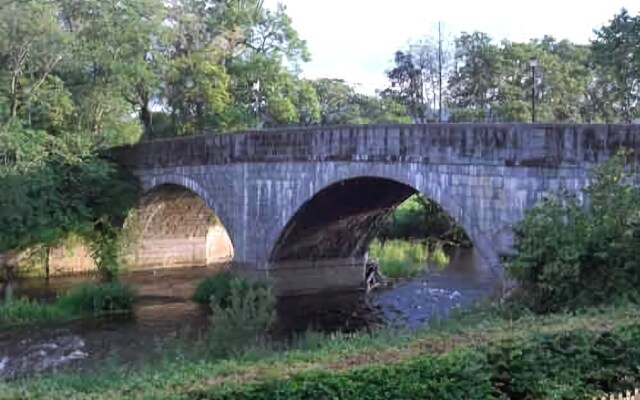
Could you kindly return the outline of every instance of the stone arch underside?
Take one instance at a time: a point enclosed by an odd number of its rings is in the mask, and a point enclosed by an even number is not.
[[[212,265],[232,260],[234,255],[233,243],[227,230],[208,200],[208,193],[201,189],[196,182],[187,178],[180,179],[173,176],[153,180],[149,182],[143,182],[144,193],[137,207],[127,221],[132,238],[132,244],[126,252],[127,262],[136,268],[151,268]]]
[[[360,177],[337,182],[323,189],[302,205],[286,226],[270,255],[270,261],[276,263],[285,261],[302,260],[344,259],[363,257],[368,245],[377,234],[381,225],[393,210],[397,206],[417,191],[413,188],[393,180],[373,177]]]
[[[304,196],[294,195],[292,204],[288,205],[278,233],[272,236],[269,259],[272,266],[287,260],[295,260],[309,254],[319,259],[340,256],[361,257],[374,233],[367,231],[366,227],[384,218],[397,205],[416,192],[435,202],[461,226],[470,238],[482,259],[497,275],[501,274],[499,252],[489,231],[479,221],[486,221],[479,203],[479,199],[453,191],[452,179],[456,176],[442,172],[436,167],[416,164],[358,163],[351,162],[327,167],[319,164],[315,169],[313,180],[302,186],[298,193],[307,192]],[[362,200],[363,203],[354,204],[346,203],[342,206],[331,203],[327,198],[342,199],[350,196],[346,182],[358,184],[352,186],[351,195]],[[358,237],[348,237],[350,232],[349,225],[364,233]],[[326,228],[326,232],[337,233],[332,237],[323,237],[321,232]],[[331,218],[331,210],[338,210],[333,216],[339,218]]]
[[[465,209],[452,200],[447,190],[446,179],[429,181],[426,174],[408,172],[409,180],[400,175],[359,174],[341,178],[330,179],[297,207],[291,214],[276,240],[269,255],[269,259],[274,275],[292,287],[296,286],[311,291],[314,286],[327,288],[335,284],[335,290],[363,287],[364,279],[364,256],[369,244],[379,231],[380,226],[396,206],[417,192],[440,205],[465,231],[476,246],[486,246],[487,241],[477,240],[483,236],[473,224],[476,217],[473,209]],[[306,274],[297,271],[305,266],[309,270]],[[493,251],[489,244],[488,251]],[[488,262],[483,253],[479,252]]]

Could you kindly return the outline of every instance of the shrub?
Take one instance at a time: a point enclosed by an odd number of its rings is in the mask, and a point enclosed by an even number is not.
[[[220,307],[225,308],[230,305],[232,294],[231,287],[235,286],[239,293],[245,294],[251,288],[267,288],[264,284],[260,282],[250,284],[246,279],[233,276],[229,271],[226,271],[203,279],[197,286],[192,299],[197,302],[204,305],[210,305],[212,296],[214,296]]]
[[[315,371],[296,374],[291,379],[268,381],[237,387],[218,387],[210,390],[193,393],[192,398],[213,400],[272,399],[347,399],[351,400],[423,399],[455,400],[464,399],[484,399],[491,398],[492,391],[488,366],[481,355],[470,351],[455,351],[445,356],[435,357],[423,357],[406,363],[398,364],[369,366],[341,373],[329,371]]]
[[[210,297],[212,313],[211,321],[212,325],[208,333],[209,351],[215,356],[226,356],[259,345],[275,321],[276,315],[275,309],[276,299],[272,292],[269,288],[262,285],[247,286],[245,281],[237,279],[232,279],[229,285],[229,296],[225,302],[220,301],[214,296]]]
[[[507,273],[521,282],[527,303],[535,312],[544,313],[619,301],[637,300],[640,281],[640,247],[637,242],[640,235],[640,189],[629,184],[631,176],[625,165],[625,154],[622,153],[596,168],[591,182],[583,191],[588,201],[582,203],[574,196],[562,192],[547,198],[527,212],[524,220],[515,227],[515,246],[518,255],[507,263]]]
[[[567,332],[551,335],[539,335],[526,341],[521,340],[507,341],[490,346],[487,352],[487,359],[492,369],[492,384],[510,399],[572,399],[585,398],[598,392],[610,393],[631,390],[640,384],[640,349],[636,346],[640,338],[640,324],[613,332],[598,333],[591,331],[579,331]]]
[[[136,293],[130,286],[124,285],[118,282],[113,282],[98,285],[92,284],[84,284],[72,289],[58,300],[57,306],[70,313],[77,315],[93,314],[94,315],[114,313],[128,313],[132,311],[136,297]]]
[[[422,356],[396,364],[367,366],[342,372],[337,371],[312,371],[295,374],[288,379],[266,380],[243,385],[221,386],[190,393],[192,398],[217,400],[234,399],[426,399],[512,399],[516,400],[557,399],[573,400],[605,393],[623,392],[640,386],[640,349],[636,346],[640,338],[640,324],[602,333],[580,330],[552,334],[536,335],[532,338],[502,340],[474,350],[465,349],[455,350],[440,356]]]

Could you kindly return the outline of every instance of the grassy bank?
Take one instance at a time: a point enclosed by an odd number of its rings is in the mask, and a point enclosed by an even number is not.
[[[407,278],[418,275],[424,271],[427,267],[427,262],[430,261],[437,267],[443,267],[450,261],[442,248],[443,247],[430,246],[426,241],[411,241],[394,239],[389,241],[381,242],[378,240],[374,240],[369,247],[369,257],[379,262],[380,268],[380,272],[385,276],[392,279]]]
[[[568,398],[578,392],[589,395],[600,389],[619,389],[627,387],[615,380],[624,377],[636,379],[637,372],[630,365],[640,365],[634,351],[620,350],[631,348],[640,338],[638,323],[640,311],[635,307],[592,309],[574,315],[526,316],[516,321],[505,318],[487,307],[479,307],[425,330],[413,332],[382,331],[372,335],[332,336],[310,335],[298,341],[287,351],[257,347],[229,359],[212,359],[204,356],[205,352],[194,348],[169,354],[163,362],[156,362],[134,371],[121,367],[94,374],[59,374],[33,378],[25,381],[0,384],[0,399],[107,399],[132,398],[177,399],[276,398],[275,393],[283,393],[279,398],[310,398],[301,388],[316,388],[314,398],[360,398],[379,393],[378,398],[386,398],[383,393],[394,393],[399,396],[420,393],[437,398],[498,398],[506,389],[523,391],[534,399],[565,390],[567,394],[555,398]],[[493,397],[473,397],[472,393],[453,388],[466,381],[483,390],[477,393],[488,395],[490,389]],[[557,379],[540,369],[537,364],[547,367],[552,364],[570,371],[573,381],[562,382],[567,376],[551,368]],[[611,375],[606,385],[587,383],[587,375],[601,379],[599,370]],[[365,377],[373,390],[361,392],[355,385]],[[548,388],[536,387],[538,378],[547,380]],[[596,349],[607,356],[602,360],[588,349]],[[423,387],[409,387],[418,377]],[[510,354],[506,359],[500,360],[499,354]],[[520,364],[513,364],[519,357],[524,358]],[[403,387],[411,392],[397,392]],[[583,369],[576,372],[574,364]],[[465,365],[475,366],[469,371]],[[614,374],[612,364],[618,368]]]
[[[131,313],[136,297],[136,293],[131,287],[114,282],[105,284],[83,284],[76,287],[61,296],[53,303],[45,303],[27,299],[15,299],[0,304],[0,327],[4,327],[35,322],[54,322],[58,323],[89,316],[94,317],[109,314]]]

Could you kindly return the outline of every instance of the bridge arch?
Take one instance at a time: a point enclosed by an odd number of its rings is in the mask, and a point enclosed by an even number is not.
[[[328,171],[322,174],[317,174],[308,195],[294,204],[271,248],[269,259],[272,264],[300,259],[358,258],[363,257],[369,243],[376,235],[375,224],[386,218],[393,209],[413,194],[418,193],[437,204],[463,228],[472,241],[478,252],[488,265],[493,266],[499,258],[487,235],[478,228],[476,211],[467,204],[460,204],[451,193],[448,175],[435,172],[429,173],[419,168],[398,168],[390,164],[375,164],[365,165],[352,164],[347,169],[339,171]]]
[[[131,227],[128,231],[132,233],[132,244],[127,252],[128,262],[138,268],[194,266],[211,265],[231,261],[234,256],[234,247],[231,233],[217,209],[213,206],[210,194],[194,180],[180,175],[162,175],[142,182],[142,195],[138,204],[127,219],[125,225]]]

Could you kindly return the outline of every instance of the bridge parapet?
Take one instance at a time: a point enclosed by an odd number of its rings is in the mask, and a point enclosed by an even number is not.
[[[598,163],[609,157],[621,146],[636,150],[635,160],[640,156],[640,125],[533,124],[426,124],[422,125],[376,125],[316,127],[199,135],[188,137],[161,139],[113,149],[113,154],[120,163],[133,168],[166,167],[228,164],[232,163],[330,161],[392,162],[410,162],[444,164],[475,164],[509,166],[546,166],[551,167]]]

